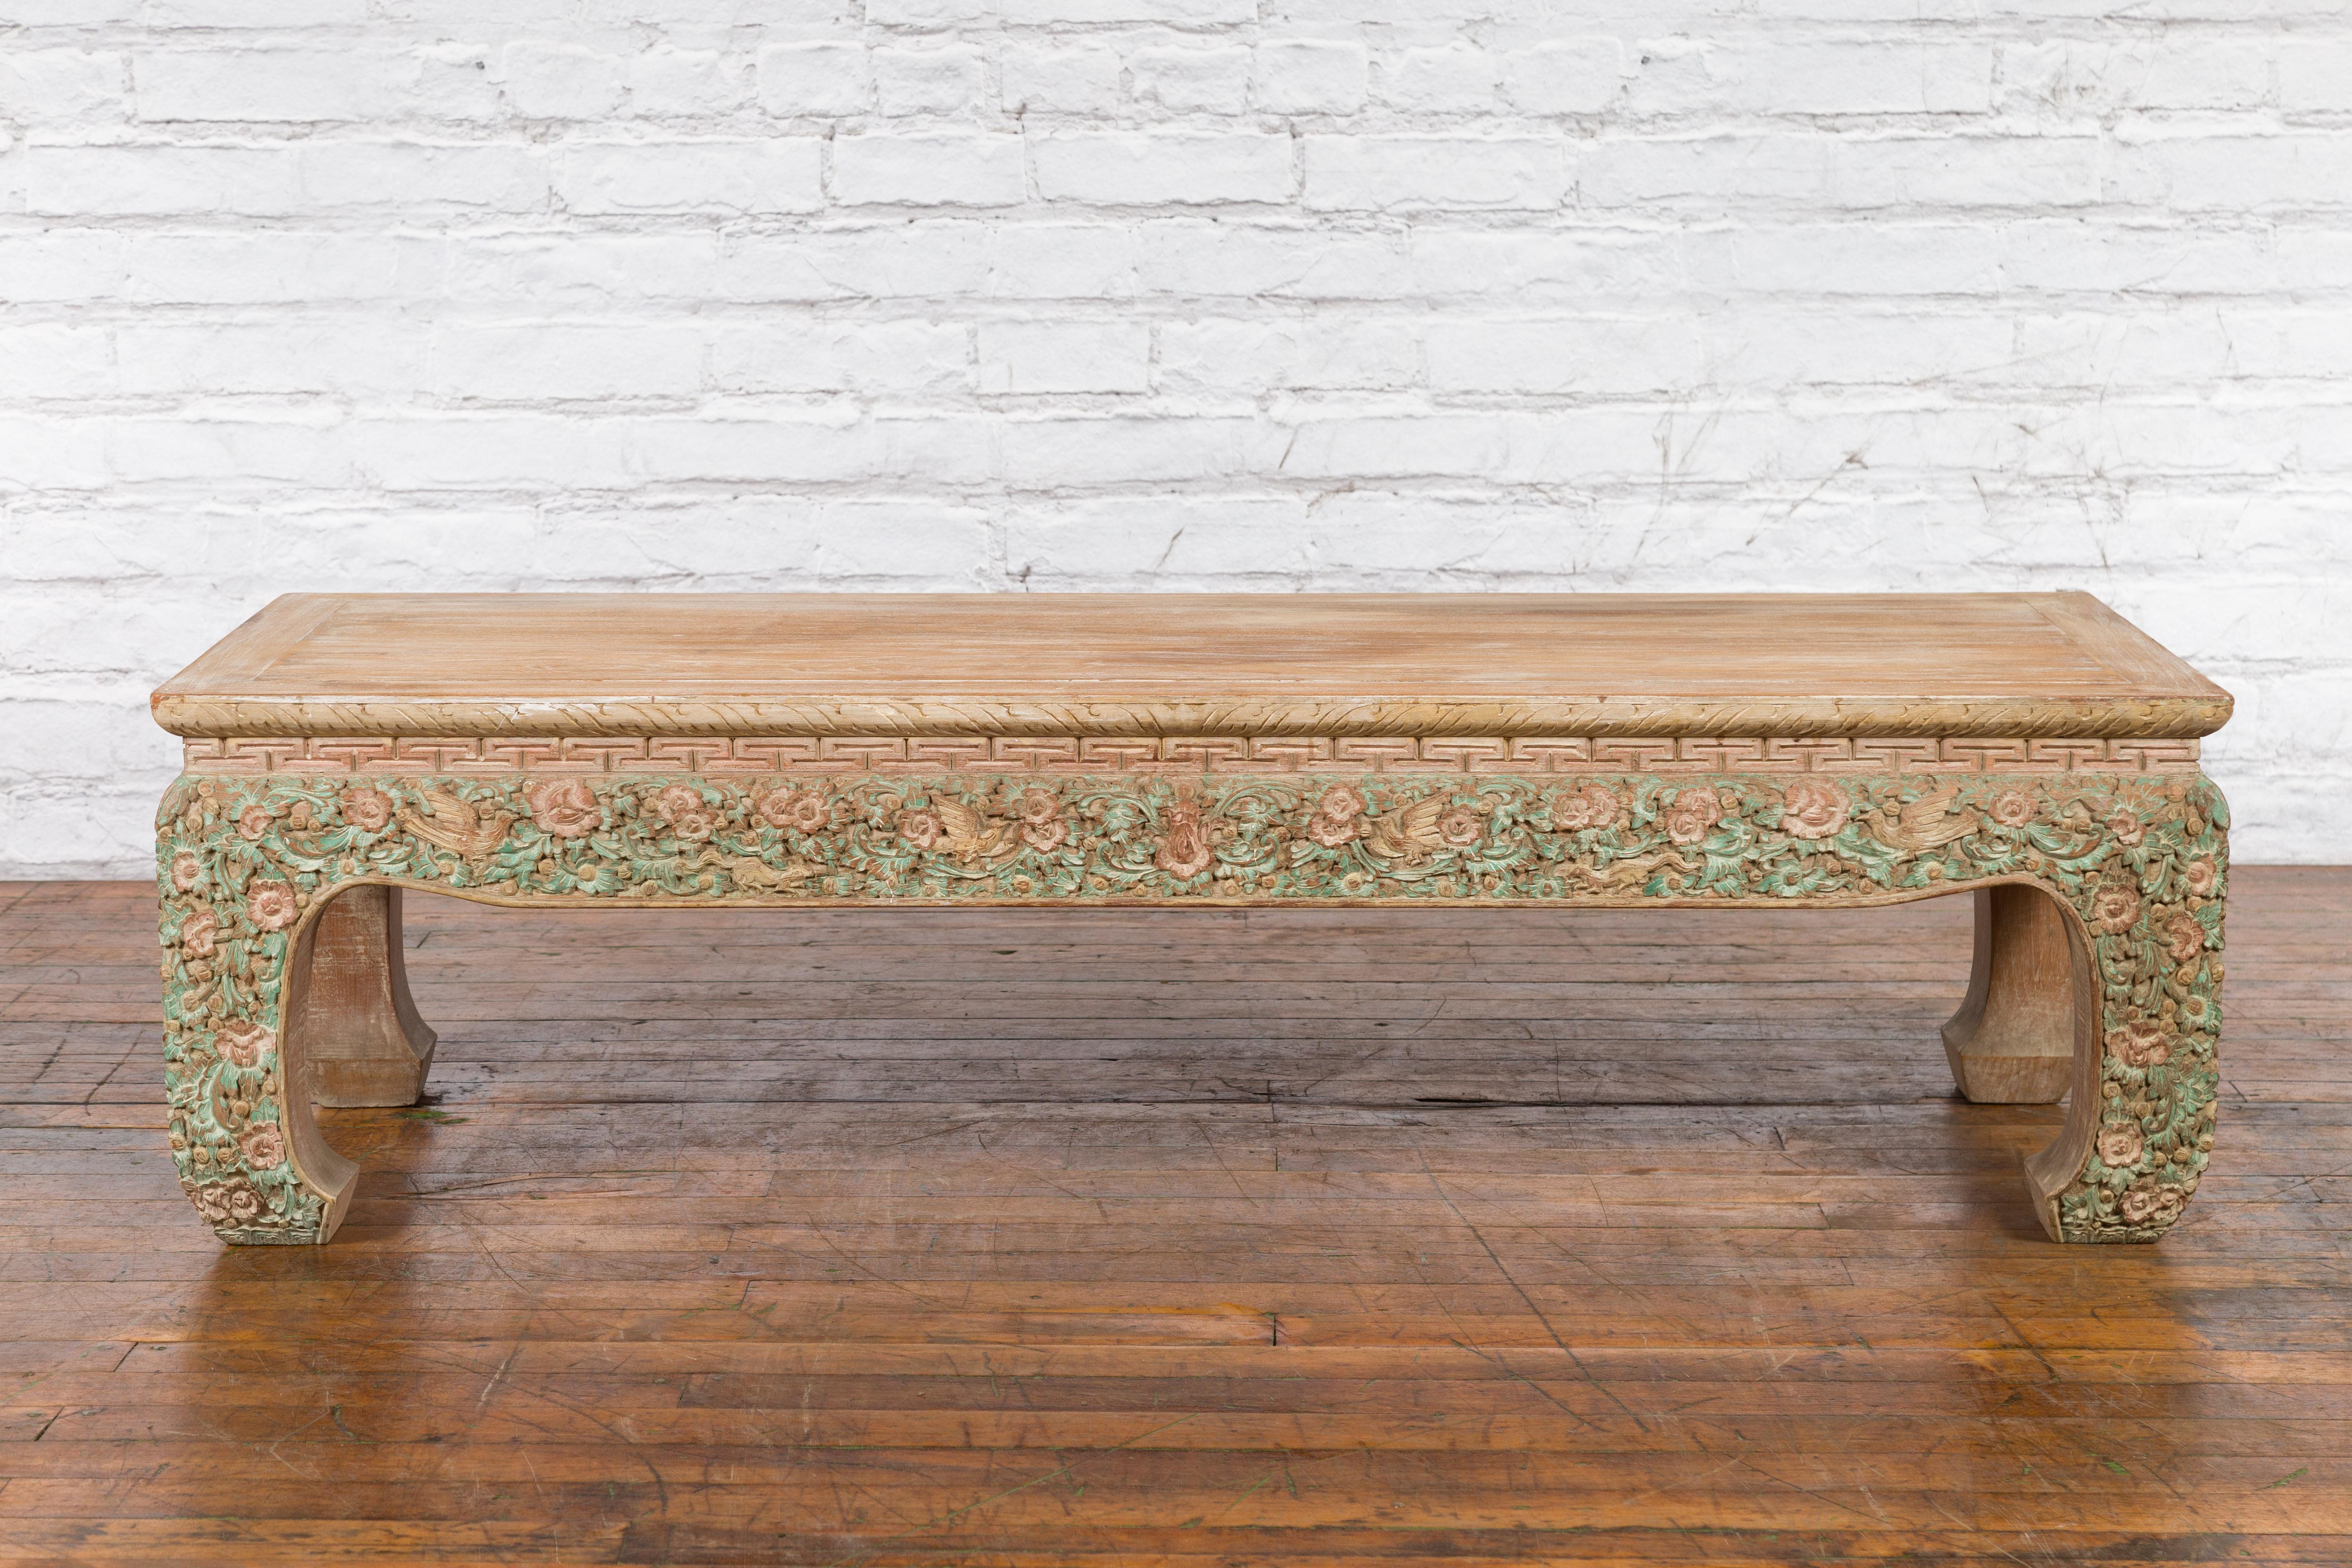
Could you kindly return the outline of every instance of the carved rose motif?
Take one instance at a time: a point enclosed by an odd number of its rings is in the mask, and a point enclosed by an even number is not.
[[[2120,1207],[2126,1220],[2135,1225],[2169,1220],[2178,1215],[2182,1204],[2183,1195],[2178,1187],[2157,1184],[2151,1179],[2144,1178],[2121,1194]]]
[[[1307,837],[1328,848],[1339,848],[1358,837],[1360,826],[1359,823],[1339,821],[1318,812],[1310,818],[1306,827]]]
[[[1832,837],[1844,827],[1851,805],[1846,791],[1823,780],[1802,778],[1793,781],[1783,789],[1781,829],[1794,838],[1811,840]]]
[[[2168,1043],[2163,1032],[2154,1025],[2144,1022],[2133,1022],[2108,1033],[2105,1038],[2107,1048],[2126,1065],[2137,1068],[2163,1064],[2168,1059]]]
[[[1208,868],[1212,857],[1210,843],[1198,805],[1179,801],[1169,805],[1160,812],[1164,835],[1155,857],[1154,864],[1178,879],[1191,879]]]
[[[1023,791],[1011,804],[1019,824],[1018,836],[1031,848],[1040,852],[1048,852],[1061,846],[1068,837],[1068,826],[1062,815],[1064,804],[1051,792],[1039,787]]]
[[[176,892],[185,893],[193,889],[200,879],[201,864],[197,857],[191,851],[181,851],[173,859],[169,871],[170,883]]]
[[[285,1145],[278,1129],[275,1124],[265,1123],[253,1127],[243,1138],[240,1146],[250,1167],[257,1170],[271,1170],[284,1162]]]
[[[908,810],[900,812],[898,820],[898,832],[903,840],[918,850],[928,850],[936,843],[942,830],[940,819],[936,814],[924,810]]]
[[[2142,843],[2146,826],[2137,816],[2128,810],[2119,809],[2105,821],[2106,832],[2119,843],[2127,847],[2136,847]]]
[[[672,784],[660,789],[655,799],[656,809],[664,821],[674,825],[685,815],[707,816],[707,806],[701,793],[692,786],[685,784]]]
[[[695,844],[707,841],[716,830],[717,821],[700,792],[691,785],[672,784],[660,789],[654,799],[656,812],[668,827],[673,837],[682,844]]]
[[[2190,894],[2201,897],[2210,896],[2218,885],[2219,876],[2218,869],[2212,862],[2204,860],[2189,862],[2183,873],[2184,885]]]
[[[1554,795],[1550,803],[1550,816],[1555,827],[1562,831],[1612,826],[1620,818],[1622,808],[1618,797],[1606,786],[1597,783],[1589,783],[1577,791]]]
[[[2184,911],[2175,913],[2163,924],[2162,934],[2167,952],[2176,964],[2187,963],[2204,950],[2206,936],[2203,925],[2193,916]]]
[[[375,789],[362,787],[344,792],[341,798],[341,806],[345,821],[363,832],[380,832],[388,826],[393,815],[393,803],[389,797]]]
[[[1328,848],[1339,848],[1358,837],[1362,827],[1359,819],[1367,804],[1360,794],[1346,785],[1336,785],[1325,791],[1307,826],[1306,831],[1309,838]]]
[[[548,837],[567,839],[586,837],[602,824],[602,808],[593,790],[585,781],[575,777],[544,781],[527,789],[526,798],[535,825]]]
[[[1704,838],[1721,816],[1720,800],[1713,787],[1686,786],[1678,791],[1660,819],[1670,839],[1676,844],[1690,844]]]
[[[825,826],[829,819],[829,812],[824,798],[814,790],[790,790],[779,789],[769,793],[759,801],[756,809],[761,818],[772,826],[810,834]]]
[[[1454,848],[1465,848],[1476,844],[1485,834],[1485,821],[1480,813],[1466,805],[1455,805],[1442,815],[1437,823],[1438,836],[1444,844]]]
[[[188,916],[181,925],[179,940],[184,952],[191,958],[208,958],[215,952],[218,931],[218,920],[213,910],[207,908],[200,908]]]
[[[290,925],[299,918],[299,909],[292,887],[278,881],[255,881],[248,889],[247,903],[247,919],[261,931],[278,931]]]
[[[2032,821],[2037,812],[2032,795],[2023,791],[2011,789],[1999,793],[1987,805],[1987,814],[1994,822],[2006,826],[2021,826]]]
[[[2140,917],[2141,900],[2137,889],[2125,884],[2106,883],[2101,886],[2093,897],[2089,922],[2100,932],[2113,934],[2128,931]]]
[[[2097,1138],[2097,1152],[2102,1163],[2117,1169],[2126,1169],[2137,1163],[2145,1148],[2142,1135],[2137,1125],[2115,1124],[2103,1128]]]
[[[216,1032],[215,1047],[223,1059],[241,1069],[259,1067],[265,1055],[275,1047],[274,1031],[250,1020],[234,1019],[223,1022]]]
[[[259,1215],[264,1206],[258,1194],[241,1177],[228,1181],[200,1186],[194,1190],[194,1200],[204,1216],[215,1225],[248,1222]]]
[[[1346,824],[1352,821],[1366,809],[1367,804],[1363,796],[1354,789],[1344,785],[1337,785],[1327,789],[1318,804],[1317,814],[1337,823]]]
[[[266,806],[257,804],[244,809],[236,820],[238,835],[248,841],[257,841],[268,832],[274,821],[273,816]]]

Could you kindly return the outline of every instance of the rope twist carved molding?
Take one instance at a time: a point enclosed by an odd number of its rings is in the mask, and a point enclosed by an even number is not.
[[[324,773],[489,775],[529,773],[768,773],[789,770],[856,772],[1271,773],[1328,768],[1473,773],[2196,773],[2200,763],[2197,740],[1758,736],[1443,738],[1423,736],[936,736],[908,737],[751,736],[210,737],[184,741],[185,771],[223,776]]]
[[[1567,777],[1470,771],[1153,772],[792,770],[764,773],[361,773],[182,777],[164,796],[157,824],[171,1142],[183,1184],[222,1237],[236,1242],[317,1242],[331,1228],[327,1193],[298,1167],[313,1140],[285,1033],[291,946],[336,888],[370,881],[502,902],[565,906],[987,903],[1675,905],[1714,908],[1875,903],[2006,881],[2041,886],[2074,911],[2092,956],[2103,1043],[2095,1108],[2076,1104],[2087,1151],[2055,1195],[2054,1229],[2067,1241],[2152,1241],[2175,1221],[2208,1162],[2217,1080],[2227,807],[2203,776],[2160,773],[1690,771],[1594,772],[1589,752]]]

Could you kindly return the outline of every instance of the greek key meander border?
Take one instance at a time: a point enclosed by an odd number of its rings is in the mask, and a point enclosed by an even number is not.
[[[1181,775],[803,769],[766,778],[566,772],[538,777],[329,773],[179,779],[158,812],[158,865],[170,1137],[182,1182],[215,1230],[232,1241],[317,1242],[331,1230],[333,1193],[303,1174],[304,1148],[318,1149],[299,1057],[282,1057],[289,965],[307,923],[339,888],[366,881],[550,907],[1098,902],[1162,908],[1219,900],[1269,904],[1762,907],[1853,904],[2023,880],[2064,902],[2088,943],[2103,1043],[2047,1160],[2053,1230],[2066,1240],[2153,1241],[2180,1215],[2212,1147],[2227,858],[2227,804],[2208,778],[2133,773],[1816,776],[1586,773],[1579,778],[1270,772]]]
[[[215,776],[318,773],[488,776],[527,773],[630,773],[746,774],[803,771],[838,773],[1260,773],[1356,767],[1373,773],[1586,774],[1793,773],[1893,774],[1996,773],[2196,773],[2200,767],[2197,740],[1869,737],[1452,738],[1370,735],[1318,737],[1118,736],[922,737],[237,737],[185,739],[184,772]]]

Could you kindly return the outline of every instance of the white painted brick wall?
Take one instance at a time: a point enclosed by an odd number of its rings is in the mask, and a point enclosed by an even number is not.
[[[2093,589],[2232,688],[2240,717],[2210,749],[2250,859],[2352,860],[2352,816],[2338,807],[2352,700],[2352,16],[2341,0],[833,0],[803,6],[653,0],[14,0],[0,10],[0,874],[144,874],[150,805],[173,767],[144,692],[272,595],[289,589]]]

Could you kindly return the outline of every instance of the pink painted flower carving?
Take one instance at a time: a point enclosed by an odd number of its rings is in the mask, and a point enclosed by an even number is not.
[[[229,1181],[205,1184],[194,1189],[194,1196],[200,1212],[208,1221],[216,1225],[249,1222],[260,1215],[264,1206],[259,1195],[252,1186],[240,1177]]]
[[[2105,1126],[2097,1136],[2097,1152],[2102,1162],[2114,1169],[2126,1169],[2137,1163],[2144,1150],[2144,1141],[2138,1128],[2127,1122]]]
[[[2210,896],[2219,884],[2219,871],[2214,863],[2207,860],[2197,860],[2189,863],[2183,872],[2184,886],[2190,894],[2200,897]]]
[[[1851,807],[1850,798],[1844,789],[1823,779],[1799,778],[1783,788],[1781,829],[1794,838],[1814,840],[1831,837],[1844,828]]]
[[[2119,809],[2107,818],[2105,826],[2109,835],[2121,844],[2127,847],[2137,847],[2144,841],[2145,826],[2139,817],[2129,810]]]
[[[1203,873],[1212,862],[1211,841],[1197,804],[1180,800],[1163,808],[1160,815],[1164,833],[1155,857],[1155,865],[1173,877],[1188,880]]]
[[[1443,814],[1437,822],[1437,832],[1442,842],[1453,848],[1465,848],[1475,845],[1485,836],[1486,821],[1480,811],[1467,805],[1454,805]]]
[[[1305,830],[1309,839],[1328,848],[1339,848],[1357,838],[1360,830],[1358,823],[1343,822],[1318,814],[1309,819]]]
[[[236,820],[238,836],[248,841],[257,841],[268,832],[274,821],[271,812],[264,805],[257,804],[247,806],[239,815]]]
[[[1721,817],[1719,796],[1712,786],[1685,786],[1679,789],[1660,817],[1661,824],[1673,842],[1680,845],[1693,844],[1706,837]]]
[[[2155,1183],[2152,1179],[2143,1179],[2123,1194],[2118,1205],[2126,1220],[2135,1225],[2169,1219],[2177,1215],[2182,1206],[2183,1195],[2179,1187]]]
[[[383,792],[369,787],[360,787],[344,792],[341,797],[341,805],[345,821],[363,832],[373,833],[383,831],[389,824],[393,815],[393,802]]]
[[[1353,788],[1346,785],[1335,785],[1326,790],[1318,804],[1317,813],[1337,823],[1349,823],[1362,814],[1368,805],[1364,797]]]
[[[263,931],[282,930],[295,922],[300,911],[293,889],[282,881],[256,881],[247,889],[247,917],[253,925]]]
[[[1587,784],[1580,789],[1553,795],[1550,804],[1550,816],[1555,828],[1570,831],[1590,828],[1605,828],[1615,825],[1622,816],[1622,806],[1615,794],[1606,786],[1596,782]]]
[[[2206,934],[2203,925],[2192,915],[2181,910],[2172,915],[2163,925],[2163,938],[2168,953],[2176,964],[2186,964],[2205,950]]]
[[[2105,1039],[2108,1050],[2126,1065],[2135,1068],[2164,1064],[2168,1058],[2168,1043],[2163,1031],[2154,1025],[2142,1021],[2134,1021],[2108,1033]]]
[[[184,953],[191,958],[208,958],[215,952],[218,935],[218,919],[210,908],[199,908],[188,916],[181,924],[179,941]]]
[[[815,833],[826,826],[830,818],[829,809],[823,796],[814,790],[778,789],[765,794],[757,804],[756,810],[761,820],[773,826],[806,834]]]
[[[201,863],[197,856],[190,851],[180,851],[173,858],[170,866],[169,876],[171,885],[176,892],[186,893],[194,888],[201,877]]]
[[[1336,785],[1325,790],[1305,828],[1311,840],[1328,848],[1339,848],[1359,837],[1362,826],[1359,819],[1368,805],[1360,794],[1349,786]]]
[[[1063,804],[1057,795],[1044,788],[1031,788],[1021,793],[1010,804],[1019,824],[1018,836],[1029,847],[1039,852],[1049,852],[1058,847],[1068,838],[1068,826],[1063,816]]]
[[[701,793],[692,786],[681,784],[666,786],[659,791],[655,799],[656,811],[665,822],[676,824],[681,816],[690,814],[707,815],[707,806]]]
[[[1987,805],[1987,814],[1995,823],[2011,827],[2021,826],[2032,821],[2037,812],[2033,796],[2024,791],[2012,789],[2003,791],[1994,796]]]
[[[900,838],[917,850],[928,850],[937,842],[942,831],[941,820],[935,813],[926,810],[905,810],[898,815],[898,830]]]
[[[276,1124],[264,1123],[253,1127],[239,1142],[249,1167],[256,1170],[272,1169],[282,1163],[285,1158],[285,1143]]]
[[[2129,930],[2138,919],[2141,911],[2141,899],[2137,890],[2126,883],[2103,883],[2092,898],[2090,921],[2095,930],[2105,934],[2116,934]]]
[[[526,789],[526,799],[535,825],[551,838],[573,839],[588,837],[602,824],[602,809],[593,789],[583,779],[561,778],[543,781]]]

